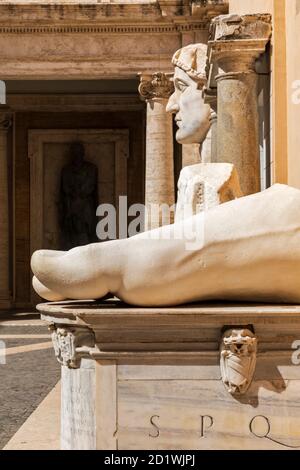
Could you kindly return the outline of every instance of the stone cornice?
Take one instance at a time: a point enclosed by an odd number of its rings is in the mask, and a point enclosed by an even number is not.
[[[95,348],[91,348],[88,354],[99,359],[103,358],[130,357],[135,358],[141,355],[151,360],[164,355],[170,358],[183,353],[188,357],[204,355],[217,358],[219,342],[221,338],[220,331],[225,331],[224,326],[236,325],[247,326],[252,325],[257,333],[260,346],[259,355],[268,356],[283,354],[290,362],[291,358],[291,337],[299,338],[300,330],[300,324],[299,320],[300,306],[279,305],[229,304],[209,304],[204,303],[166,308],[153,307],[149,308],[124,306],[120,301],[113,299],[106,301],[79,301],[41,304],[36,307],[42,314],[42,319],[59,327],[76,326],[87,327],[95,332]],[[281,340],[277,351],[270,349],[271,340],[276,343],[281,335]],[[158,350],[162,343],[167,345],[163,352]],[[139,343],[136,342],[137,331],[139,331]],[[207,342],[208,334],[210,339],[209,348]],[[284,334],[282,330],[283,322],[285,326]],[[81,342],[80,346],[87,345]]]
[[[72,22],[83,20],[91,22],[102,20],[105,18],[118,21],[130,18],[150,19],[175,18],[186,16],[195,16],[199,19],[204,18],[210,19],[215,16],[228,12],[228,0],[158,0],[154,2],[146,2],[140,3],[136,2],[124,3],[99,3],[96,1],[88,4],[76,3],[51,3],[41,0],[35,3],[27,2],[20,3],[12,1],[0,4],[0,16],[3,21],[13,21],[17,16],[23,21],[28,21],[29,17],[32,21],[38,20],[47,22],[50,20],[61,22],[71,20]]]
[[[103,21],[103,19],[108,18],[112,20],[117,19],[118,21],[130,18],[157,18],[161,17],[161,12],[158,4],[154,3],[150,4],[111,4],[107,3],[87,4],[51,4],[39,3],[35,4],[25,3],[21,4],[10,2],[10,4],[0,4],[0,16],[2,21],[6,21],[13,22],[17,16],[21,22],[26,22],[29,20],[33,21],[50,22],[52,21],[61,23],[70,21],[75,22],[83,21],[90,22]]]
[[[37,94],[8,94],[7,97],[10,104],[10,108],[14,111],[21,112],[29,111],[42,112],[94,112],[117,111],[138,111],[143,109],[144,105],[136,94],[132,95],[126,94],[83,94],[45,94],[41,93]]]

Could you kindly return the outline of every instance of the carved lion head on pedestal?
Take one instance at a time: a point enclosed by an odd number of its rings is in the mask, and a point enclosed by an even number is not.
[[[247,391],[252,381],[256,363],[257,343],[257,339],[252,331],[248,329],[228,329],[223,335],[220,350],[220,363],[222,379],[225,386],[229,393],[233,395],[242,395]]]

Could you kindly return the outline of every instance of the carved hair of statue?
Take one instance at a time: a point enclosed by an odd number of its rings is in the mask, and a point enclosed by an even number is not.
[[[173,65],[177,66],[185,72],[194,80],[199,82],[204,85],[207,80],[206,74],[207,52],[207,45],[200,43],[188,45],[176,51],[173,56],[172,61]]]

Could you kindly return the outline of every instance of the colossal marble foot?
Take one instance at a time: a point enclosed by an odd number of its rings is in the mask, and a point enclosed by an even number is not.
[[[44,249],[33,254],[32,269],[39,282],[34,281],[34,286],[39,294],[50,300],[57,297],[75,299],[101,298],[109,292],[134,305],[153,306],[175,305],[187,302],[215,299],[247,301],[285,302],[300,303],[300,191],[284,185],[275,185],[266,191],[229,202],[176,224],[164,227],[126,239],[88,245],[54,255]]]

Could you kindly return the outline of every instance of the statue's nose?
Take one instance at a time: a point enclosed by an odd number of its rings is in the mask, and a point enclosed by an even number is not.
[[[167,104],[166,108],[166,112],[171,113],[175,113],[179,111],[178,101],[177,103],[177,101],[175,91],[170,97]]]

